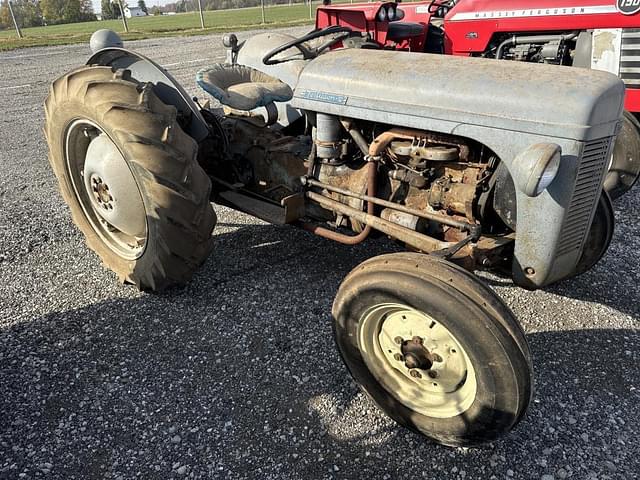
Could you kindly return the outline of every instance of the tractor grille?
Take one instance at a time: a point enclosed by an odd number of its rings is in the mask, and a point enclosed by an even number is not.
[[[621,49],[620,68],[619,75],[629,89],[640,89],[640,29],[624,29],[622,33]]]
[[[576,184],[561,236],[557,253],[557,257],[581,249],[586,235],[590,227],[591,214],[600,193],[603,176],[610,156],[611,138],[590,141],[585,144],[577,177]]]

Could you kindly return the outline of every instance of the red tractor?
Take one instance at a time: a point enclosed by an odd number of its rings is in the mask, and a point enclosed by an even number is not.
[[[466,0],[434,0],[412,3],[384,2],[334,5],[326,4],[317,10],[316,27],[340,26],[351,28],[355,34],[343,42],[344,47],[377,48],[462,56],[470,56],[588,68],[613,72],[626,83],[625,112],[624,121],[615,146],[604,187],[612,198],[617,198],[631,188],[640,174],[640,25],[640,0]],[[541,100],[546,92],[540,91]]]

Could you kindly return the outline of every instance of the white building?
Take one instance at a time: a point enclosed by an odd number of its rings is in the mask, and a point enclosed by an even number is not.
[[[128,18],[146,16],[147,14],[141,8],[137,7],[131,7],[125,6],[127,7],[124,7],[125,16]]]

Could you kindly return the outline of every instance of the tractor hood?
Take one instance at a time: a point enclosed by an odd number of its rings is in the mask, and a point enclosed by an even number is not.
[[[616,76],[603,72],[559,66],[429,54],[355,49],[345,49],[331,52],[314,59],[302,71],[295,89],[292,105],[297,108],[395,125],[454,133],[461,125],[472,125],[582,141],[615,135],[622,112],[624,85]]]

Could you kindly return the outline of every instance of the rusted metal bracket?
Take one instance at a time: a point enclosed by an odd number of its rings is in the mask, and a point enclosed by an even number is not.
[[[458,242],[447,248],[443,250],[433,252],[432,255],[446,259],[450,258],[467,245],[472,242],[476,240],[473,235],[469,235]]]

